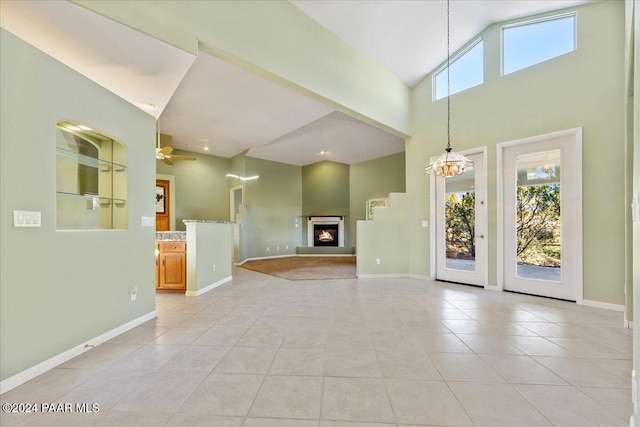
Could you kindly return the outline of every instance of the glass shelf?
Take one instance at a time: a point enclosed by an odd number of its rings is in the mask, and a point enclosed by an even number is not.
[[[76,152],[65,149],[60,147],[56,147],[57,154],[62,156],[67,157],[75,161],[80,164],[92,167],[98,168],[104,172],[108,172],[112,170],[116,172],[122,172],[126,170],[126,166],[119,164],[100,159],[95,158],[80,154]]]
[[[102,197],[96,194],[79,194],[75,193],[63,192],[58,191],[57,195],[71,198],[91,200],[96,200],[98,204],[103,205],[109,205],[112,203],[118,205],[122,205],[126,204],[126,200],[122,199],[106,197]]]

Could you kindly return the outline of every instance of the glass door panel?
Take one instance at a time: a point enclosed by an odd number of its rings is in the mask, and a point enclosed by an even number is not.
[[[446,244],[445,255],[446,259],[445,268],[467,271],[475,271],[475,216],[475,170],[467,170],[462,174],[445,180],[445,226],[443,231]]]
[[[561,156],[560,149],[546,152],[534,153],[516,156],[516,168],[517,172],[515,221],[516,231],[516,271],[517,277],[553,281],[561,281],[561,254],[562,250],[561,237],[562,232],[561,213],[561,178],[560,174]]]

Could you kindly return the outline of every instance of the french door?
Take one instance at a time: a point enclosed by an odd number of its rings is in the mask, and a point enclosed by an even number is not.
[[[464,154],[474,162],[473,169],[467,169],[463,174],[450,178],[435,177],[435,201],[436,213],[435,217],[436,247],[436,279],[441,280],[480,286],[487,286],[487,238],[486,167],[485,151],[472,154]]]
[[[530,294],[582,302],[582,235],[581,130],[577,129],[498,145],[501,157],[502,195],[502,206],[499,222],[502,226],[502,267],[499,271],[499,282],[501,272],[504,289]]]

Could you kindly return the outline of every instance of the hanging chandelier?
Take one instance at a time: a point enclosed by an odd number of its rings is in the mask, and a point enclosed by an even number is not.
[[[450,1],[447,0],[447,145],[444,153],[436,158],[433,162],[428,165],[425,169],[427,173],[446,178],[452,177],[456,175],[461,174],[468,168],[473,167],[473,162],[462,154],[452,151],[450,131],[451,114],[450,99]]]

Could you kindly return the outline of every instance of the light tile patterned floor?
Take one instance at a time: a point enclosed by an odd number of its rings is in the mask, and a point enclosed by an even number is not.
[[[92,414],[0,414],[0,425],[5,426],[155,426],[276,427],[501,426],[626,426],[631,412],[630,387],[632,332],[623,328],[621,313],[517,294],[492,292],[472,287],[408,279],[381,279],[292,282],[236,268],[233,282],[197,298],[165,293],[157,296],[158,318],[130,331],[1,396],[1,402],[99,402],[100,412]]]

